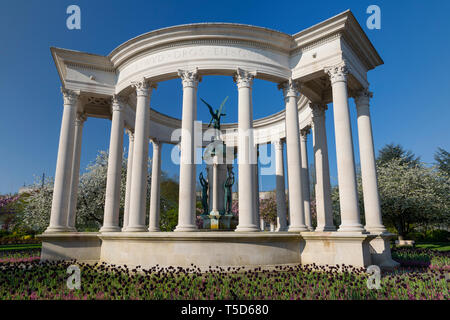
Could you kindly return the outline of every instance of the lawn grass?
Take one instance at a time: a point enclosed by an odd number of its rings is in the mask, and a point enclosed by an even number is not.
[[[31,243],[29,244],[16,244],[0,245],[0,251],[21,250],[32,249],[38,249],[42,247],[42,244],[40,243]]]
[[[414,245],[418,248],[422,248],[431,249],[443,252],[450,251],[450,242],[437,242],[433,243],[427,242],[418,242]]]

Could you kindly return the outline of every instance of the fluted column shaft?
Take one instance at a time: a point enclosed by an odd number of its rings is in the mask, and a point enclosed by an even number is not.
[[[256,219],[256,205],[255,196],[256,198],[255,174],[254,165],[256,156],[253,133],[252,89],[253,81],[255,74],[238,68],[235,79],[238,89],[238,166],[239,182],[238,186],[239,192],[239,223],[236,229],[237,232],[260,231]]]
[[[275,150],[276,172],[276,191],[277,213],[277,231],[286,231],[287,227],[286,202],[286,197],[284,168],[283,145],[283,141],[280,140],[273,142]]]
[[[126,230],[127,225],[128,226],[130,206],[131,183],[132,175],[133,152],[134,148],[134,133],[129,130],[127,130],[127,132],[129,139],[128,155],[127,164],[126,188],[125,195],[124,211],[123,226],[122,230]]]
[[[334,119],[338,175],[341,223],[338,231],[349,232],[353,231],[360,232],[364,230],[360,222],[356,176],[350,117],[348,104],[347,81],[348,70],[345,64],[341,64],[325,69],[331,80],[332,88]]]
[[[378,190],[376,166],[374,148],[369,106],[369,101],[373,94],[367,90],[364,90],[359,92],[355,100],[357,111],[358,132],[362,180],[364,204],[365,218],[366,223],[365,228],[367,231],[377,233],[386,232],[386,229],[383,224]]]
[[[254,182],[255,190],[255,221],[264,221],[261,219],[260,210],[260,199],[259,180],[259,145],[255,145],[256,158],[254,166],[255,173],[254,174],[255,184]],[[264,230],[264,226],[262,224],[260,228],[259,229]]]
[[[62,89],[64,100],[64,107],[60,133],[58,152],[54,184],[50,222],[46,232],[56,232],[69,231],[67,224],[71,183],[74,146],[75,121],[79,94],[71,90]]]
[[[283,90],[286,107],[285,115],[286,135],[287,160],[288,172],[289,204],[289,216],[290,224],[288,230],[289,232],[309,231],[305,225],[304,204],[302,189],[301,156],[299,122],[297,105],[298,95],[298,90],[297,85],[294,81],[290,80],[280,86]]]
[[[149,231],[154,231],[152,232],[160,231],[160,225],[159,221],[160,213],[160,191],[161,169],[161,142],[156,140],[152,140],[153,148],[152,168],[151,191],[150,201],[149,224]]]
[[[86,117],[84,114],[78,113],[75,122],[74,147],[74,151],[72,164],[71,187],[69,202],[68,220],[67,223],[68,226],[71,231],[76,231],[75,225],[76,223],[76,212],[78,193],[80,167],[82,136],[83,127]]]
[[[149,105],[152,87],[145,79],[133,83],[137,96],[135,123],[134,142],[133,159],[131,181],[130,208],[127,227],[123,231],[134,232],[146,231],[145,221],[146,207],[146,202],[148,171],[149,138],[150,110]]]
[[[219,189],[220,186],[218,180],[218,160],[215,156],[212,166],[213,174],[213,182],[212,180],[213,188],[212,205],[212,209],[210,214],[218,215],[219,213],[218,207]]]
[[[174,231],[193,231],[197,230],[197,226],[195,225],[196,199],[195,189],[196,183],[195,144],[194,136],[195,132],[195,123],[197,112],[197,91],[199,79],[197,70],[191,71],[179,70],[179,75],[182,79],[183,89],[182,129],[181,143],[180,172],[178,225]]]
[[[307,136],[310,130],[309,128],[301,131],[300,144],[301,148],[302,178],[302,188],[304,204],[305,223],[307,227],[310,231],[313,231],[312,221],[311,214],[310,195],[309,176],[308,160],[307,149]]]
[[[121,176],[122,165],[123,147],[124,123],[124,104],[118,96],[114,95],[112,99],[112,120],[108,162],[105,201],[104,221],[100,232],[113,232],[120,231],[119,222],[120,194]]]
[[[315,185],[315,196],[317,220],[317,226],[315,231],[335,231],[336,229],[334,225],[333,218],[330,177],[326,132],[325,121],[325,111],[327,107],[322,105],[310,104],[312,115],[313,143],[315,167],[316,184]]]

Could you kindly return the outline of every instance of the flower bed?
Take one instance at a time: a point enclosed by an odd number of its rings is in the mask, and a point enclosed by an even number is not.
[[[400,262],[401,266],[406,267],[426,267],[437,268],[450,267],[450,251],[445,251],[443,252],[429,249],[417,248],[404,247],[402,248],[392,248],[392,256],[396,261]]]
[[[289,267],[279,267],[272,271],[263,271],[259,270],[247,271],[238,268],[200,273],[195,266],[187,269],[175,268],[153,268],[149,270],[133,269],[102,264],[90,265],[74,262],[49,262],[41,263],[30,256],[29,260],[16,260],[0,263],[0,299],[148,299],[279,299],[302,300],[329,299],[333,300],[350,299],[429,299],[449,300],[450,296],[444,269],[404,268],[382,275],[380,290],[367,288],[368,275],[363,268],[355,268],[347,266],[332,267],[326,268],[313,265]],[[75,263],[81,268],[81,289],[69,290],[66,286],[68,266]]]

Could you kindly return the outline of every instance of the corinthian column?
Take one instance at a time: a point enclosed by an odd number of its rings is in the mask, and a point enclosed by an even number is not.
[[[72,169],[74,146],[75,120],[79,93],[74,91],[62,88],[61,90],[64,98],[64,107],[61,125],[58,153],[55,176],[50,223],[45,232],[57,232],[70,231],[67,225],[69,200],[70,196]]]
[[[348,103],[347,82],[347,78],[348,70],[344,62],[340,64],[324,69],[331,79],[333,102],[336,148],[340,204],[341,220],[342,222],[338,231],[350,231],[360,232],[364,231],[363,227],[360,222],[355,166],[351,127]]]
[[[160,205],[160,188],[161,166],[161,143],[156,140],[152,140],[153,148],[152,170],[151,189],[150,202],[149,225],[149,231],[154,232],[160,231],[159,225]]]
[[[276,191],[277,213],[277,227],[276,231],[286,231],[287,227],[286,204],[286,197],[284,168],[283,145],[283,141],[277,140],[273,142],[275,150],[276,174]]]
[[[317,219],[317,226],[315,231],[335,231],[336,229],[333,222],[333,218],[331,194],[330,176],[329,171],[328,154],[325,121],[325,110],[327,109],[327,105],[322,105],[310,104],[312,116],[313,142],[316,181],[315,190],[315,195]]]
[[[126,188],[125,194],[124,213],[123,226],[122,230],[125,230],[128,224],[129,219],[130,203],[131,186],[132,172],[132,168],[134,144],[134,134],[131,130],[127,129],[127,133],[129,138],[128,157],[127,161],[127,165]]]
[[[373,94],[366,89],[364,89],[358,93],[355,99],[357,114],[358,132],[360,153],[361,169],[364,203],[365,219],[366,223],[365,228],[368,232],[378,233],[387,231],[383,224],[378,191],[376,166],[374,150],[372,130],[369,106],[369,101]]]
[[[76,210],[78,191],[79,180],[80,164],[81,151],[82,137],[83,126],[86,119],[87,119],[86,115],[82,113],[78,113],[75,122],[75,135],[74,149],[71,178],[71,187],[69,203],[68,219],[67,224],[70,230],[76,231],[75,225],[76,219]]]
[[[194,131],[195,131],[194,123],[196,119],[197,109],[197,91],[199,79],[197,70],[190,71],[184,70],[179,70],[178,73],[182,80],[183,88],[182,132],[180,147],[181,146],[180,167],[179,201],[178,224],[175,231],[194,231],[198,229],[195,223],[196,201],[196,196],[195,192],[196,182],[195,147]]]
[[[131,232],[135,232],[146,231],[145,221],[148,168],[149,136],[150,112],[149,105],[152,87],[145,79],[132,84],[136,91],[137,97],[135,123],[134,144],[131,181],[130,210],[128,220],[128,224],[124,231]]]
[[[237,72],[234,78],[238,88],[238,168],[239,182],[238,186],[239,192],[239,223],[236,229],[237,232],[252,232],[259,231],[256,219],[256,203],[255,199],[256,195],[255,176],[254,164],[256,158],[253,131],[252,93],[252,86],[255,73],[243,70],[238,68]]]
[[[115,95],[112,98],[112,122],[111,129],[109,153],[107,173],[107,179],[105,201],[104,221],[100,232],[113,232],[120,231],[119,224],[120,191],[123,150],[124,118],[124,107],[123,102],[119,96]]]
[[[289,217],[290,223],[288,231],[292,232],[309,231],[305,224],[304,205],[304,199],[302,191],[301,155],[300,142],[300,134],[298,114],[297,104],[298,98],[298,85],[292,79],[278,86],[284,90],[283,91],[286,107],[285,114],[286,136],[287,159],[288,173],[289,203]]]
[[[259,161],[258,163],[259,155],[259,145],[257,144],[255,145],[256,159],[254,165],[254,174],[255,184],[254,182],[255,190],[255,221],[260,221],[260,228],[263,232],[264,230],[264,222],[260,214],[260,200],[259,179]]]
[[[307,129],[301,130],[300,141],[301,150],[302,176],[302,188],[304,204],[305,223],[309,231],[313,231],[312,220],[311,215],[310,198],[309,175],[308,161],[307,148],[307,136],[310,130],[308,127]]]

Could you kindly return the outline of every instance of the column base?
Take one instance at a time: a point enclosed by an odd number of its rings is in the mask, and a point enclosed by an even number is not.
[[[67,232],[71,232],[71,228],[70,228],[66,226],[49,226],[45,231],[44,233],[50,233]]]
[[[193,225],[186,225],[184,226],[177,226],[174,231],[177,232],[191,232],[198,231],[198,230],[197,226]]]
[[[275,232],[283,232],[287,231],[287,227],[282,227],[284,228],[277,227],[275,230]]]
[[[156,227],[149,227],[148,230],[150,232],[160,232],[161,231],[160,228]]]
[[[146,232],[147,230],[148,229],[144,226],[127,226],[127,227],[122,229],[122,232]]]
[[[367,226],[367,225],[364,227],[366,231],[372,233],[377,234],[388,233],[387,229],[382,225],[376,226]]]
[[[99,231],[100,232],[102,233],[107,232],[119,232],[121,231],[120,227],[116,226],[102,226]]]
[[[339,227],[338,232],[356,232],[367,233],[367,232],[361,224],[341,224]]]
[[[332,232],[336,231],[336,227],[334,226],[317,226],[315,230],[315,232]]]
[[[258,232],[261,230],[255,225],[238,225],[235,230],[235,232]]]
[[[287,231],[290,232],[309,232],[308,228],[305,226],[289,226]]]

